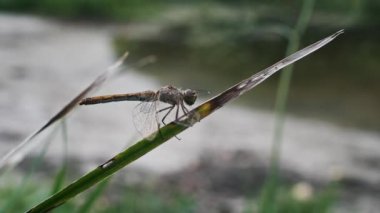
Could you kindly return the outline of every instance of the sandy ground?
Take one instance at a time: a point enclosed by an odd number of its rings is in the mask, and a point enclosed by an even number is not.
[[[111,46],[113,27],[88,26],[58,23],[27,16],[14,16],[2,14],[0,18],[0,62],[2,66],[0,80],[0,155],[4,154],[29,134],[39,127],[107,67],[112,63],[115,57]],[[325,181],[342,176],[365,182],[374,187],[380,184],[380,133],[340,127],[325,122],[292,117],[287,117],[282,156],[282,167],[302,174],[307,177]],[[197,124],[179,136],[182,140],[173,139],[140,159],[131,166],[159,173],[164,173],[178,170],[197,160],[205,150],[247,150],[265,162],[269,161],[274,118],[272,113],[243,108],[232,104],[218,111],[212,116]],[[108,159],[123,149],[129,143],[140,137],[133,126],[131,112],[135,103],[118,103],[104,105],[78,108],[68,119],[69,155],[74,158],[79,159],[84,170],[88,170]],[[128,70],[125,74],[114,79],[96,94],[119,93],[137,91],[148,89],[158,89],[161,85],[152,78],[141,74],[134,70]],[[51,162],[58,163],[62,154],[62,145],[60,137],[57,137],[48,153]]]

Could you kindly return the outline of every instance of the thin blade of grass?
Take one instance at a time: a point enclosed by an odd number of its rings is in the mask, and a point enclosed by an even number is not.
[[[275,128],[273,134],[273,140],[271,150],[271,162],[269,178],[264,185],[262,196],[260,197],[259,212],[263,213],[266,212],[276,212],[277,208],[276,200],[279,180],[278,174],[280,157],[282,145],[282,138],[285,119],[286,106],[294,65],[290,65],[284,69],[280,76],[280,80],[277,92],[275,108]],[[302,4],[302,8],[299,16],[296,25],[289,35],[288,40],[288,45],[286,50],[286,54],[296,51],[299,48],[302,36],[306,30],[314,9],[315,0],[305,0]]]
[[[62,165],[61,169],[60,169],[55,178],[54,181],[51,192],[51,194],[54,194],[59,191],[62,187],[64,183],[67,171],[67,164],[65,161],[64,165]]]
[[[54,194],[59,191],[62,187],[64,183],[67,171],[68,151],[68,137],[67,124],[65,120],[66,119],[62,119],[61,126],[63,128],[61,128],[63,143],[63,148],[64,152],[63,157],[62,163],[63,162],[61,167],[55,178],[55,180],[53,184],[51,194]]]
[[[55,128],[49,135],[44,142],[45,143],[43,147],[40,151],[37,156],[33,157],[32,162],[31,160],[31,165],[28,169],[28,171],[24,174],[20,183],[13,191],[9,196],[4,207],[0,209],[0,212],[10,212],[15,209],[16,204],[19,202],[20,198],[24,196],[25,189],[35,171],[40,167],[52,141],[55,136],[58,129],[59,128]]]
[[[110,179],[106,179],[97,185],[97,186],[92,193],[89,194],[86,199],[82,206],[79,208],[77,212],[80,213],[85,213],[90,212],[96,201],[102,194],[107,187],[110,181]]]
[[[197,122],[206,117],[232,100],[240,96],[260,83],[276,72],[306,56],[322,47],[344,32],[341,30],[291,55],[271,66],[255,74],[249,78],[244,80],[207,101],[201,104],[186,115],[182,116],[178,121],[174,121],[163,127],[155,133],[153,133],[154,137],[147,139],[143,139],[96,168],[68,186],[28,211],[29,212],[46,212],[55,208],[75,196],[108,177],[114,173],[152,150],[173,137],[177,135]]]
[[[38,141],[33,139],[37,136],[47,128],[58,121],[64,117],[76,107],[80,101],[90,93],[97,89],[109,78],[113,75],[117,73],[118,69],[123,63],[128,55],[128,51],[125,54],[104,72],[97,77],[94,81],[67,104],[57,113],[50,119],[42,127],[38,129],[0,159],[0,170],[6,166],[10,167],[15,165],[23,159],[26,154],[28,154],[31,149],[36,146]]]

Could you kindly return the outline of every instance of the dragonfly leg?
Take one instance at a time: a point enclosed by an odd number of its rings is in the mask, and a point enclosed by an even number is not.
[[[171,108],[175,106],[172,105],[170,106],[159,110],[158,113],[162,112]]]
[[[183,103],[181,103],[181,107],[184,114],[187,115],[189,112],[189,110],[187,109]]]
[[[162,122],[165,126],[166,124],[164,121],[166,118],[174,108],[176,105],[173,105],[171,106],[160,110],[159,112],[161,112],[165,110],[169,109],[169,110],[165,115],[162,120]],[[178,117],[179,108],[177,104],[177,108],[176,117]],[[181,138],[179,138],[179,137],[175,135],[174,137],[178,140],[181,140]],[[177,118],[176,119],[177,121]]]
[[[170,109],[171,105],[170,107],[167,107],[158,111],[156,109],[155,117],[156,115],[157,126],[158,130],[157,130],[159,134],[162,139],[165,139],[160,129],[161,124],[158,122],[158,113],[159,113],[168,109]],[[166,125],[164,122],[162,123],[165,125]]]
[[[176,115],[176,121],[178,121],[179,117],[179,104],[177,104]],[[175,135],[176,139],[180,140],[182,139],[178,137],[176,136]]]
[[[181,104],[181,108],[185,116],[189,115],[190,112],[182,102]],[[192,126],[192,124],[188,123],[189,124],[181,122],[182,125],[187,126]]]
[[[161,138],[164,139],[165,139],[160,129],[160,124],[158,124],[158,132]]]
[[[162,119],[163,120],[161,120],[164,125],[166,125],[165,120],[166,118],[174,108],[176,106],[174,105],[167,107],[158,111],[159,112],[161,112],[169,109],[169,110]]]
[[[162,111],[168,110],[168,111],[164,116],[161,121],[162,121],[163,124],[166,125],[165,120],[166,118],[174,108],[176,105],[171,105],[171,106],[164,108],[158,111],[157,113],[164,112]],[[179,108],[177,104],[177,106],[176,119],[178,118]],[[181,138],[179,138],[179,137],[175,135],[175,137],[177,140],[181,140]],[[160,136],[163,138],[164,138],[160,130],[159,132]]]
[[[176,113],[175,121],[176,119],[176,122],[179,118],[179,104],[175,105],[177,106]]]

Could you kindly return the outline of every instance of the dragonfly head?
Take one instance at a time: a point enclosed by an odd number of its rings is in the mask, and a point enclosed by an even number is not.
[[[195,90],[187,89],[183,91],[184,101],[186,104],[190,106],[194,104],[197,98],[197,92]]]

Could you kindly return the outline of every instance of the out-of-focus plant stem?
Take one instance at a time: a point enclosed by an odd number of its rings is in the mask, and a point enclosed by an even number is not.
[[[279,75],[281,75],[276,97],[275,113],[275,129],[273,138],[272,161],[272,166],[276,167],[278,163],[278,159],[280,156],[281,145],[283,134],[283,130],[285,118],[286,107],[288,96],[294,65],[290,65]],[[286,51],[286,55],[290,54],[298,49],[300,45],[300,40],[306,29],[313,11],[314,4],[314,0],[305,0],[296,26],[289,36],[289,42]]]
[[[267,212],[271,212],[275,211],[275,207],[274,202],[276,195],[276,186],[277,182],[282,143],[286,108],[289,90],[290,85],[292,76],[293,69],[293,65],[291,65],[284,69],[285,70],[281,74],[279,85],[277,91],[275,109],[275,127],[273,135],[272,147],[271,154],[271,166],[270,177],[269,181],[264,190],[263,200],[261,204],[261,210]],[[293,52],[299,48],[301,38],[305,31],[312,15],[315,2],[315,0],[304,0],[301,11],[299,16],[295,27],[290,33],[288,37],[288,45],[286,51],[286,55]],[[272,207],[268,209],[269,206],[273,206]]]
[[[62,119],[61,124],[61,128],[63,144],[63,155],[62,166],[56,176],[52,187],[52,194],[54,194],[59,191],[62,187],[64,183],[67,171],[68,161],[68,135],[67,124],[65,119]]]

